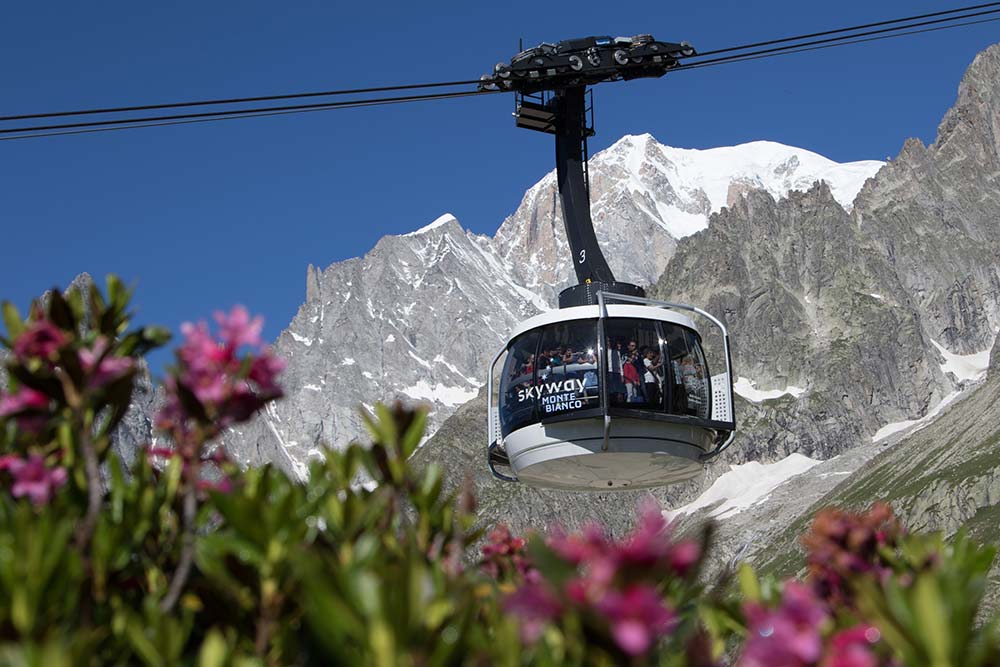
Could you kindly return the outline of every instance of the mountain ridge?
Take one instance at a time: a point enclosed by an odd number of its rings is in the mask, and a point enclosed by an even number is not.
[[[319,454],[321,445],[344,443],[365,433],[356,407],[397,397],[431,404],[431,432],[463,402],[474,397],[484,380],[484,369],[516,322],[554,305],[559,285],[568,284],[572,274],[552,171],[527,192],[515,212],[506,218],[493,238],[465,230],[453,215],[446,214],[410,233],[382,237],[367,254],[320,268],[310,265],[306,272],[306,300],[274,345],[290,362],[285,381],[289,398],[260,419],[226,436],[227,447],[246,465],[275,460],[292,474],[304,475],[306,460]],[[660,216],[666,204],[655,197],[671,197],[672,206],[686,201],[698,215],[707,216],[719,203],[717,189],[669,174],[670,159],[719,161],[719,152],[751,151],[753,143],[730,149],[674,149],[660,145],[649,135],[627,136],[591,159],[595,226],[613,266],[623,271],[622,257],[642,257],[640,268],[622,275],[650,283],[660,273],[677,242]],[[769,149],[770,172],[754,178],[768,181],[774,192],[814,179],[815,173],[836,171],[837,164],[813,153],[771,142],[760,142]],[[847,171],[876,170],[882,163],[848,163]],[[644,213],[633,205],[639,196],[633,186],[642,190]],[[734,171],[753,172],[735,163]]]

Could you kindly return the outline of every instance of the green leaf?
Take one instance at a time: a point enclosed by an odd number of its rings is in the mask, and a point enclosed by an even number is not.
[[[443,487],[443,471],[440,465],[433,463],[427,467],[420,489],[420,494],[425,502],[428,506],[439,498]]]
[[[83,378],[84,373],[78,356],[75,350],[69,349],[64,347],[59,350],[59,363],[66,372],[75,387],[81,388],[84,385]]]
[[[52,398],[54,398],[61,403],[65,403],[65,397],[62,385],[59,381],[54,378],[48,377],[42,377],[34,374],[24,366],[20,364],[15,364],[8,367],[8,372],[22,385],[40,392]]]
[[[98,318],[106,309],[106,303],[99,289],[95,283],[91,283],[89,288],[88,297],[89,310],[92,321]]]
[[[177,379],[176,384],[177,395],[186,412],[192,416],[200,422],[205,423],[209,421],[209,418],[202,403],[197,398],[194,394],[184,383]]]
[[[113,274],[109,274],[106,279],[107,292],[111,308],[120,312],[124,310],[131,296],[130,291],[118,277]]]
[[[228,647],[225,640],[222,635],[217,629],[213,628],[208,633],[199,651],[197,667],[224,667],[226,660],[228,651]]]
[[[371,624],[369,634],[369,640],[374,659],[373,664],[376,667],[392,667],[396,664],[395,655],[395,638],[390,627],[382,618],[378,618]]]
[[[109,433],[116,427],[127,412],[129,408],[134,389],[134,382],[137,370],[132,368],[110,383],[105,389],[104,398],[108,405],[112,408],[112,412],[103,428],[103,433]]]
[[[414,417],[402,439],[400,444],[401,448],[400,454],[403,460],[408,459],[416,449],[420,442],[424,434],[427,417],[427,411],[424,409],[419,409],[415,411]]]
[[[77,321],[69,305],[58,288],[53,288],[51,292],[48,310],[51,321],[57,326],[65,331],[75,335],[77,332]]]
[[[76,321],[81,322],[85,321],[85,317],[86,311],[84,307],[84,296],[78,286],[73,286],[65,293],[65,298]]]
[[[935,578],[933,574],[923,574],[917,577],[913,592],[916,617],[919,627],[919,635],[922,639],[931,660],[930,667],[944,667],[951,664],[949,657],[950,651],[949,620],[947,611]]]
[[[742,595],[747,602],[760,602],[762,598],[760,583],[756,573],[748,563],[744,562],[740,564],[737,574],[739,585]]]
[[[12,340],[19,336],[25,329],[24,323],[17,308],[11,302],[4,301],[2,305],[2,313],[7,332],[8,337]]]
[[[526,548],[531,561],[547,580],[557,588],[561,588],[576,571],[575,567],[563,560],[537,535],[533,535],[528,539]]]
[[[125,631],[129,642],[132,648],[149,667],[159,667],[165,664],[156,646],[146,634],[144,624],[137,618],[130,618],[126,626]]]
[[[143,341],[151,349],[154,347],[160,347],[165,345],[171,340],[172,335],[169,329],[159,326],[145,326],[141,330]]]

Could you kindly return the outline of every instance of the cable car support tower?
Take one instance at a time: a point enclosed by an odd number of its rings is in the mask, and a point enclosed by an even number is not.
[[[515,120],[518,127],[555,135],[558,188],[566,232],[578,284],[563,290],[559,298],[559,308],[596,304],[598,291],[642,298],[646,295],[640,286],[617,281],[598,243],[591,218],[587,141],[594,133],[592,92],[588,86],[603,82],[662,76],[680,65],[679,58],[695,55],[695,50],[687,43],[656,42],[650,34],[632,37],[589,37],[542,45],[519,52],[509,64],[497,64],[492,75],[483,76],[480,90],[515,92]]]

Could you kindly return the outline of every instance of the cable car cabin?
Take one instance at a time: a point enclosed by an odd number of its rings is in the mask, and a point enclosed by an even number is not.
[[[587,490],[632,489],[673,484],[699,475],[705,461],[723,450],[732,441],[735,430],[728,335],[722,323],[697,307],[601,293],[598,304],[552,310],[527,320],[514,330],[508,343],[493,360],[489,376],[488,464],[495,477],[540,487]],[[701,336],[693,321],[678,310],[687,310],[705,316],[721,331],[725,357],[724,371],[712,377],[703,349]],[[492,383],[501,357],[496,408]],[[513,474],[502,474],[496,467],[507,466]],[[628,301],[610,304],[606,300]]]

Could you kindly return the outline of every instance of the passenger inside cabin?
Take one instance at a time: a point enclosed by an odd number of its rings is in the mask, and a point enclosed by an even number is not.
[[[634,362],[637,356],[637,352],[632,352],[625,360],[622,367],[623,378],[625,383],[626,399],[627,403],[635,403],[642,401],[641,390],[641,377]]]
[[[647,402],[655,406],[659,404],[661,377],[660,373],[662,366],[662,362],[658,358],[658,354],[653,348],[647,348],[645,352],[645,356],[643,360],[644,370],[644,386]]]

